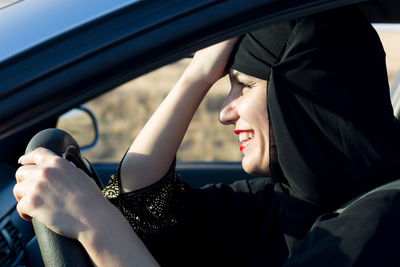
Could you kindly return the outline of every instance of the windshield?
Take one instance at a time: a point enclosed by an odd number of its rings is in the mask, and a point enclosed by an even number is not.
[[[140,1],[136,0],[116,0],[112,1],[100,0],[87,0],[83,1],[69,0],[48,1],[46,0],[36,0],[34,1],[0,1],[0,44],[0,62],[18,53],[46,40],[51,39],[60,34],[72,29],[117,10],[122,7]]]
[[[0,1],[0,9],[4,8],[8,6],[17,2],[21,2],[17,0],[13,0],[15,1]]]

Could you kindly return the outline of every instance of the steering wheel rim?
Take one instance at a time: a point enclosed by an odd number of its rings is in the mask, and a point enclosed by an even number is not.
[[[42,256],[43,261],[46,267],[74,267],[78,266],[83,267],[92,267],[93,265],[88,254],[79,241],[59,235],[55,233],[35,219],[32,219],[33,228],[36,235]],[[97,175],[88,161],[82,159],[78,143],[74,139],[73,137],[66,132],[55,128],[50,128],[37,133],[30,141],[27,146],[25,153],[29,153],[39,147],[44,147],[63,157],[69,157],[67,159],[73,162],[76,166],[81,168],[99,184],[99,180]]]

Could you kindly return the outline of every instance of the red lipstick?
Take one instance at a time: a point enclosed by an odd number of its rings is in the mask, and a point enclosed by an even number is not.
[[[249,140],[242,142],[240,146],[240,151],[242,151],[247,147],[249,143],[253,141],[253,139],[249,139]]]
[[[245,141],[241,142],[240,149],[240,151],[243,151],[253,140],[254,142],[254,138],[255,137],[251,138]],[[253,130],[248,130],[250,129],[244,130],[240,129],[237,129],[233,131],[238,135],[242,132],[253,132]]]

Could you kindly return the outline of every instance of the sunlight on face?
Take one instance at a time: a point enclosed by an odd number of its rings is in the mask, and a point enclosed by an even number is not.
[[[230,70],[229,74],[231,83],[231,89],[223,104],[220,114],[219,119],[221,123],[226,125],[233,124],[235,128],[235,132],[238,136],[240,144],[240,149],[243,153],[242,166],[246,172],[257,175],[269,175],[269,129],[267,103],[267,81],[250,76],[234,70]]]

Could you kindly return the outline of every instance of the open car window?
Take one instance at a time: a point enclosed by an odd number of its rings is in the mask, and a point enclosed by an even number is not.
[[[388,72],[389,82],[391,90],[391,98],[395,116],[400,120],[400,52],[398,48],[400,43],[400,27],[397,25],[378,25],[377,28],[385,49]]]
[[[97,162],[118,162],[144,125],[177,81],[190,60],[186,58],[156,70],[124,84],[105,94],[84,104],[94,112],[98,120],[100,135],[99,144],[85,155],[90,161]],[[177,155],[178,161],[241,161],[238,138],[233,131],[233,126],[225,126],[218,122],[219,111],[223,101],[229,91],[230,85],[227,75],[213,86],[196,113]]]
[[[167,65],[147,74],[126,83],[103,95],[85,104],[94,112],[99,122],[100,138],[98,145],[84,156],[94,162],[118,162],[144,125],[178,79],[191,59],[185,58],[174,63]],[[199,108],[190,126],[177,155],[178,161],[241,161],[241,156],[237,137],[233,132],[233,127],[221,125],[218,121],[218,114],[223,101],[230,89],[229,79],[225,77],[212,88]],[[376,28],[384,46],[387,56],[387,63],[389,83],[394,86],[397,80],[396,75],[400,69],[400,52],[397,48],[400,43],[400,29],[391,27],[382,27],[377,24]],[[394,105],[395,112],[400,106],[400,97]],[[400,95],[398,91],[396,96]]]

